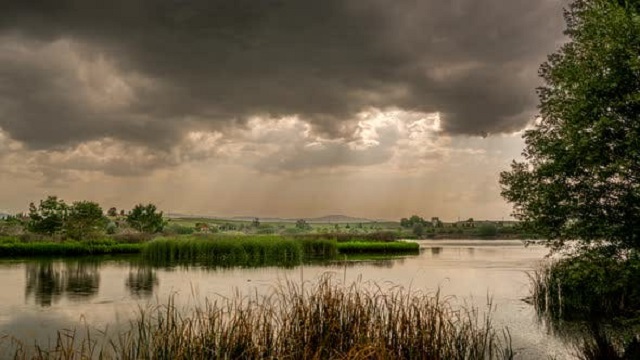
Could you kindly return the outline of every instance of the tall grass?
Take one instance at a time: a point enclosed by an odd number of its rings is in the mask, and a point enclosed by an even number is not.
[[[640,312],[640,255],[636,252],[621,254],[611,253],[605,249],[594,249],[545,264],[529,275],[532,289],[531,299],[539,314],[552,320],[610,320],[616,317],[638,317]]]
[[[285,283],[266,296],[236,297],[207,302],[204,306],[188,312],[180,311],[171,300],[168,305],[142,311],[129,330],[113,338],[104,346],[95,340],[59,341],[48,351],[41,350],[32,357],[36,359],[77,359],[90,357],[108,359],[356,359],[511,359],[514,355],[507,330],[502,332],[494,330],[489,316],[481,317],[476,310],[454,309],[447,300],[434,295],[408,291],[400,287],[386,288],[367,286],[358,283],[347,286],[338,285],[329,278],[324,278],[316,284],[303,284]],[[28,351],[19,346],[15,358],[24,360]]]
[[[299,264],[302,260],[303,254],[303,246],[298,242],[278,236],[214,236],[210,237],[189,237],[159,238],[145,244],[142,250],[142,257],[152,264],[161,266],[178,264],[187,265],[222,266],[253,266],[276,265],[286,266]]]
[[[66,241],[64,242],[29,242],[7,241],[0,242],[0,257],[16,257],[39,256],[77,256],[92,255],[115,254],[124,254],[139,253],[143,245],[139,244],[118,243],[111,241],[89,242]]]
[[[293,239],[302,245],[303,252],[305,260],[316,259],[330,259],[335,258],[338,254],[338,248],[337,244],[335,240],[328,239],[324,239],[318,238],[320,239]]]
[[[343,254],[366,253],[382,253],[386,254],[409,253],[419,253],[419,244],[412,242],[397,241],[393,242],[372,242],[353,241],[349,242],[341,242],[337,243],[337,248],[339,252]]]
[[[640,359],[640,275],[640,258],[637,252],[622,252],[609,248],[591,248],[543,265],[529,275],[531,284],[531,300],[541,320],[553,331],[575,343],[576,357],[584,360],[607,359]]]

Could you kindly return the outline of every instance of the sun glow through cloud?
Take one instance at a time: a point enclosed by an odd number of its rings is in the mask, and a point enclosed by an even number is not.
[[[258,3],[247,13],[242,6],[215,7],[213,3],[171,2],[160,10],[154,2],[127,3],[98,10],[89,3],[79,2],[52,15],[49,8],[15,2],[4,7],[7,21],[0,23],[0,169],[0,207],[14,212],[50,193],[73,199],[92,198],[125,207],[131,200],[160,202],[170,210],[218,215],[241,214],[300,216],[341,212],[357,216],[397,218],[412,213],[454,216],[453,206],[467,209],[471,216],[504,217],[510,213],[497,190],[496,174],[518,156],[523,145],[519,135],[535,115],[538,64],[563,40],[561,4],[555,1],[488,1],[479,19],[477,1],[463,0],[450,3],[357,1]],[[304,32],[300,30],[300,19],[308,19]]]

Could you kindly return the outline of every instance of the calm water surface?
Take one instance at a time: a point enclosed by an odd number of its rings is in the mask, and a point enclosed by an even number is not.
[[[529,293],[527,273],[542,261],[548,249],[538,246],[524,247],[521,241],[420,241],[421,255],[389,259],[340,262],[321,265],[307,265],[290,268],[233,268],[227,269],[179,268],[153,268],[142,264],[135,258],[120,257],[108,258],[86,258],[43,260],[0,260],[0,334],[9,334],[28,343],[36,341],[46,344],[58,329],[83,328],[87,326],[93,329],[118,329],[125,326],[139,308],[165,302],[173,295],[177,304],[187,307],[203,303],[204,299],[243,294],[268,293],[279,281],[314,281],[323,274],[330,273],[339,281],[374,281],[381,284],[395,284],[426,292],[434,292],[439,288],[442,294],[454,297],[453,301],[462,306],[474,305],[486,310],[489,297],[494,307],[493,318],[495,326],[508,326],[520,359],[568,358],[571,351],[561,340],[551,335],[537,322],[533,308],[522,301]]]

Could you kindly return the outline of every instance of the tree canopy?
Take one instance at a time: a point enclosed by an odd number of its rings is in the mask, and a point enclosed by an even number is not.
[[[129,225],[140,232],[151,233],[161,232],[165,225],[162,212],[157,212],[157,207],[153,204],[142,205],[144,204],[138,204],[128,213],[126,220]]]
[[[409,218],[401,218],[400,223],[401,226],[407,228],[412,228],[416,225],[419,224],[423,227],[431,225],[431,222],[427,221],[423,218],[417,215],[413,215]]]
[[[66,234],[72,238],[81,240],[102,233],[108,223],[99,204],[89,201],[74,202],[69,208],[65,226]]]
[[[30,219],[28,225],[29,230],[35,233],[50,235],[61,233],[68,214],[69,206],[61,199],[55,196],[48,196],[47,199],[40,201],[38,207],[34,203],[30,203],[29,208],[29,217]]]
[[[549,57],[538,71],[545,84],[538,89],[540,114],[533,128],[525,132],[524,160],[512,162],[510,171],[501,172],[502,195],[514,205],[514,214],[526,227],[547,238],[556,249],[562,247],[566,240],[581,240],[585,243],[606,241],[625,249],[640,249],[640,0],[579,0],[573,2],[565,12],[569,42]]]

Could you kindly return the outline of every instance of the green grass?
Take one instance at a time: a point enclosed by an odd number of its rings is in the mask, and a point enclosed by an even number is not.
[[[111,241],[89,242],[66,241],[64,242],[39,241],[35,242],[24,242],[12,241],[4,237],[0,242],[0,257],[19,257],[42,256],[75,256],[92,255],[115,254],[126,254],[139,253],[143,245],[139,244],[118,243]]]
[[[393,242],[373,242],[352,241],[348,242],[341,242],[337,243],[337,248],[340,254],[368,253],[397,254],[400,253],[419,253],[419,244],[412,242],[397,241]]]
[[[87,330],[88,335],[82,338],[72,331],[60,330],[57,341],[52,342],[49,348],[13,343],[14,359],[83,359],[88,358],[117,359],[390,359],[512,359],[514,355],[508,331],[494,330],[489,315],[480,317],[478,309],[455,309],[437,294],[431,295],[409,291],[397,286],[389,288],[375,284],[367,287],[357,283],[348,286],[337,285],[326,277],[317,283],[296,284],[287,282],[263,296],[221,298],[193,310],[178,309],[170,299],[168,305],[141,310],[139,317],[132,321],[129,329],[106,341],[103,334]]]
[[[238,266],[295,265],[300,264],[303,260],[326,259],[333,259],[339,254],[368,253],[378,254],[419,253],[419,244],[407,242],[384,242],[380,241],[358,242],[339,242],[335,240],[319,238],[290,238],[279,236],[234,236],[218,235],[216,236],[188,236],[159,238],[148,243],[143,247],[142,254],[144,259],[155,265],[165,266],[177,264],[188,265],[223,266]]]
[[[182,236],[184,237],[159,238],[147,243],[142,250],[142,255],[144,259],[155,265],[171,265],[175,264],[190,265],[221,266],[236,266],[295,265],[301,263],[303,256],[303,247],[301,243],[278,236],[224,236],[192,237]]]
[[[304,258],[308,260],[317,259],[330,259],[335,257],[338,255],[338,251],[337,244],[335,240],[325,239],[294,239],[295,242],[301,244],[303,250]]]
[[[152,264],[162,266],[181,265],[232,266],[254,266],[277,265],[289,266],[299,264],[304,260],[332,259],[341,254],[395,254],[418,253],[420,247],[415,243],[395,241],[338,241],[334,238],[316,237],[291,237],[259,235],[213,235],[211,236],[184,236],[164,237],[144,242],[132,242],[126,239],[120,241],[108,238],[89,241],[74,241],[48,240],[39,238],[29,241],[16,237],[0,237],[0,257],[57,256],[72,256],[114,254],[129,254],[142,253],[142,257]]]

